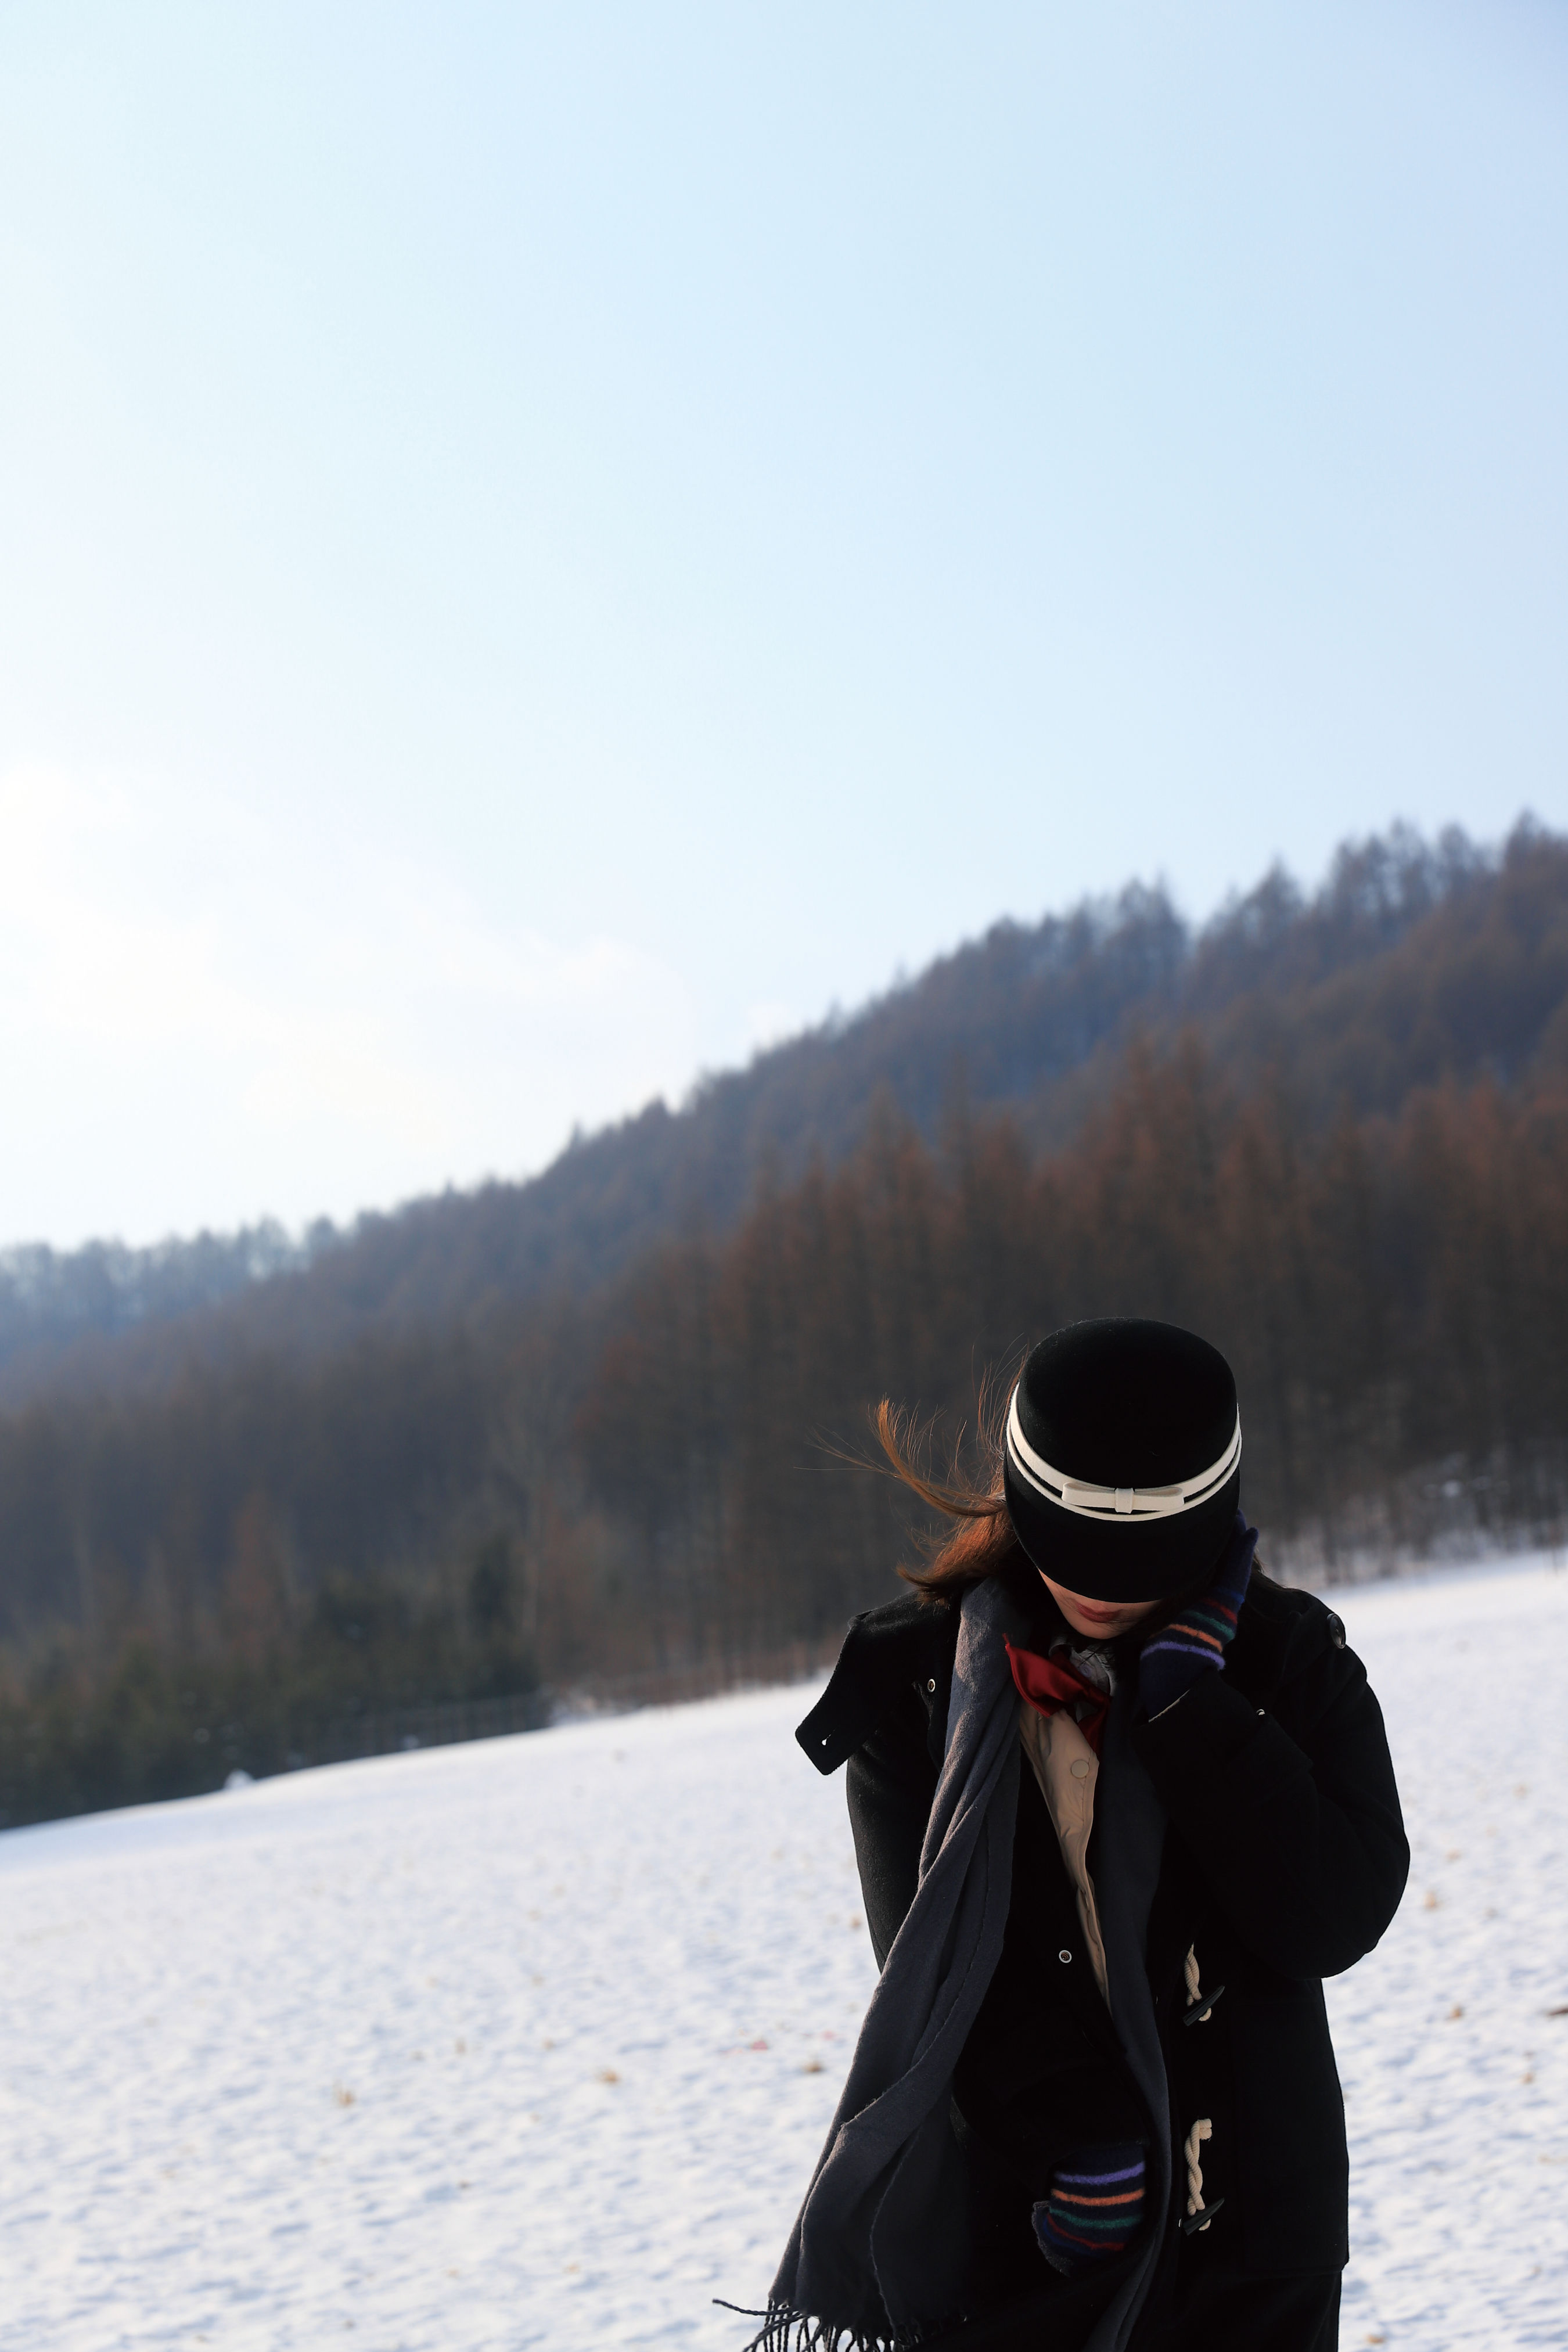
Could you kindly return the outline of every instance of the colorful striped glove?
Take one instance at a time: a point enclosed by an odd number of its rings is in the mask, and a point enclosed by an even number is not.
[[[1235,1530],[1212,1582],[1201,1595],[1184,1604],[1174,1620],[1149,1637],[1140,1653],[1139,1694],[1142,1711],[1152,1718],[1176,1702],[1205,1669],[1223,1669],[1225,1650],[1233,1637],[1248,1583],[1258,1536],[1238,1509]]]
[[[1100,2143],[1076,2150],[1054,2172],[1048,2199],[1034,2205],[1031,2215],[1037,2240],[1047,2262],[1064,2276],[1076,2276],[1124,2250],[1141,2224],[1144,2205],[1145,2150],[1141,2143]]]

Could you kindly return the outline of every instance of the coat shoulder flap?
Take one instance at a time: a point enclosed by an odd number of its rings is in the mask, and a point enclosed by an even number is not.
[[[1269,1703],[1279,1688],[1326,1650],[1342,1650],[1346,1640],[1342,1622],[1320,1598],[1306,1590],[1280,1585],[1264,1572],[1255,1570],[1239,1619],[1236,1639],[1226,1663],[1226,1673],[1235,1685],[1258,1703]]]
[[[912,1592],[852,1620],[832,1676],[821,1698],[795,1731],[798,1743],[822,1774],[831,1774],[870,1737],[900,1694],[911,1688],[919,1692],[930,1716],[938,1706],[944,1724],[957,1639],[959,1611],[950,1603]]]

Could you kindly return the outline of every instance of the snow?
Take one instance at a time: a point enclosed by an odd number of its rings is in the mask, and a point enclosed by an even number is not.
[[[279,1779],[202,1800],[0,1835],[0,2209],[5,2215],[0,2352],[213,2345],[245,2352],[354,2343],[372,2352],[675,2346],[730,2352],[748,2329],[710,2299],[760,2300],[821,2140],[872,1978],[839,1777],[822,1781],[790,1736],[812,1693],[800,1687]],[[1352,2251],[1341,2344],[1438,2352],[1568,2344],[1568,1577],[1537,1564],[1355,1590],[1335,1598],[1387,1712],[1415,1853],[1409,1896],[1380,1949],[1329,1990],[1353,2141]]]
[[[1411,1879],[1401,1911],[1377,1950],[1326,1990],[1352,2131],[1352,2248],[1340,2336],[1342,2348],[1380,2342],[1432,2352],[1568,2346],[1568,1574],[1542,1567],[1358,1590],[1334,1601],[1384,1705],[1412,1850]]]

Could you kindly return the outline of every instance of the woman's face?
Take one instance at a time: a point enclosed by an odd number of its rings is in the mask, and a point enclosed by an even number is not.
[[[1153,1612],[1160,1603],[1156,1601],[1117,1603],[1088,1599],[1074,1593],[1042,1572],[1042,1579],[1070,1628],[1094,1640],[1110,1641],[1135,1627]]]

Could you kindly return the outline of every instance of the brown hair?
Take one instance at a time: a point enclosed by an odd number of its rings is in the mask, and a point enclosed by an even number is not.
[[[1026,1559],[1010,1522],[1002,1486],[1003,1423],[1011,1383],[1001,1389],[988,1377],[982,1386],[975,1435],[966,1462],[962,1431],[952,1449],[946,1473],[940,1475],[929,1466],[934,1423],[921,1424],[911,1412],[882,1398],[871,1417],[878,1443],[892,1475],[929,1507],[957,1525],[922,1539],[927,1557],[921,1567],[900,1564],[899,1574],[930,1598],[955,1596]]]

